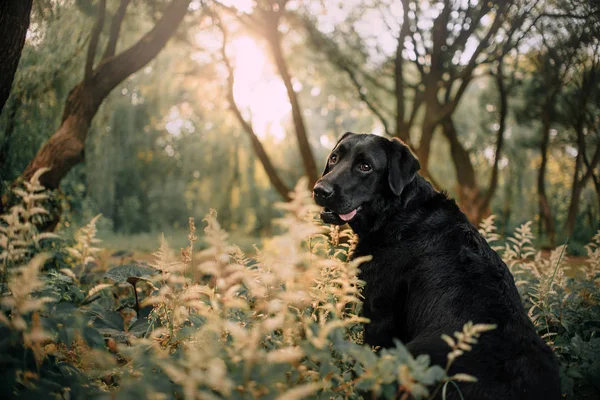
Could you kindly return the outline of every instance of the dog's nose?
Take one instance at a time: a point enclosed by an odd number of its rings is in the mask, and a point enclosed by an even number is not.
[[[323,182],[319,182],[314,186],[313,191],[313,193],[315,197],[328,198],[332,196],[333,194],[333,188],[325,183]]]

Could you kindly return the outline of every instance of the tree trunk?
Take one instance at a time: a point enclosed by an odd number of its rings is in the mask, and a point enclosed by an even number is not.
[[[0,114],[9,96],[11,88],[21,55],[30,21],[30,16],[32,5],[32,0],[5,0],[0,2],[0,53],[2,57],[0,64]]]
[[[98,109],[104,100],[113,89],[130,75],[140,69],[156,56],[175,32],[186,13],[190,0],[173,0],[165,10],[162,17],[152,29],[130,48],[115,56],[102,60],[98,66],[90,75],[88,80],[84,80],[75,86],[68,96],[62,118],[62,122],[56,133],[50,137],[24,171],[22,178],[29,179],[39,168],[47,167],[51,169],[41,176],[40,182],[49,189],[56,189],[65,175],[69,172],[71,168],[83,159],[83,151],[85,142],[91,122]],[[86,63],[86,70],[89,74],[89,64]]]
[[[548,101],[543,109],[542,116],[542,137],[540,149],[542,158],[540,167],[538,173],[537,185],[538,193],[540,219],[540,223],[545,227],[550,246],[554,247],[556,235],[554,220],[546,194],[545,181],[546,168],[548,159],[548,151],[550,135],[550,116],[553,111],[551,101]]]
[[[16,118],[17,112],[21,104],[21,99],[13,97],[13,99],[9,104],[7,110],[7,121],[4,135],[0,144],[0,185],[2,184],[1,181],[9,179],[9,172],[7,169],[7,162],[9,155],[12,135],[14,132],[16,125]],[[0,187],[0,197],[3,193]],[[0,214],[1,212],[1,203],[0,201]]]
[[[458,139],[457,133],[452,119],[449,117],[442,121],[443,133],[449,141],[451,154],[456,173],[458,186],[458,200],[460,208],[467,216],[472,223],[477,224],[481,218],[479,211],[481,198],[481,193],[477,185],[476,180],[475,172],[468,153],[464,148]]]
[[[506,127],[506,120],[508,112],[508,92],[504,82],[503,70],[502,66],[503,60],[500,58],[498,70],[496,77],[496,82],[500,99],[499,112],[499,127],[497,135],[495,152],[494,157],[494,162],[490,179],[487,191],[480,202],[478,209],[478,214],[476,219],[477,223],[490,214],[490,204],[498,185],[499,167],[499,161],[501,156],[504,143],[504,134]]]
[[[252,124],[244,118],[236,102],[234,94],[234,69],[227,55],[227,47],[228,33],[218,16],[215,16],[218,26],[222,32],[223,38],[221,49],[221,55],[228,73],[227,82],[227,98],[229,103],[229,107],[248,136],[251,142],[255,154],[258,158],[269,180],[273,186],[286,202],[290,200],[290,190],[280,177],[270,159],[254,130]]]
[[[600,161],[600,148],[596,150],[590,163],[586,162],[587,166],[587,171],[583,173],[583,177],[579,178],[580,173],[584,167],[584,160],[586,156],[585,151],[586,153],[585,139],[583,131],[583,125],[581,124],[577,127],[578,147],[578,151],[573,178],[571,194],[571,198],[568,210],[567,218],[565,224],[565,230],[568,236],[572,235],[575,227],[581,194],[582,191],[589,179],[593,177],[593,170]]]
[[[229,97],[230,107],[236,117],[249,137],[254,151],[262,165],[272,185],[286,202],[290,200],[290,190],[279,176],[269,157],[253,129],[253,127],[245,120],[235,102],[233,95],[233,80],[231,84],[231,89]]]
[[[567,216],[565,223],[565,231],[568,237],[572,235],[575,227],[579,205],[580,197],[583,188],[585,184],[579,178],[579,174],[580,170],[578,161],[577,159],[573,179],[571,194],[571,199],[569,205]],[[576,157],[579,158],[579,155]]]
[[[505,195],[503,209],[503,219],[501,231],[501,236],[506,237],[508,229],[512,212],[513,188],[513,184],[505,184]],[[514,168],[509,165],[509,182],[514,182],[513,177],[514,179]]]
[[[277,16],[271,15],[268,21],[268,28],[267,39],[274,57],[275,63],[285,85],[292,109],[292,115],[299,147],[306,175],[309,181],[308,184],[310,190],[318,179],[319,175],[312,150],[310,145],[302,115],[302,111],[297,94],[293,88],[292,79],[283,52],[281,45],[281,37],[278,28]]]
[[[416,151],[421,167],[421,174],[426,178],[430,177],[429,170],[429,157],[431,149],[431,145],[437,124],[433,122],[435,118],[435,106],[431,103],[435,101],[431,99],[432,94],[430,93],[426,97],[427,101],[425,103],[425,113],[421,131],[421,136],[418,147]]]

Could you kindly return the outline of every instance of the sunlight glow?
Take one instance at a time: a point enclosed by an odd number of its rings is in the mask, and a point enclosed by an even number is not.
[[[250,36],[242,36],[233,40],[229,46],[229,50],[234,66],[234,96],[238,106],[246,118],[251,121],[256,134],[261,138],[271,137],[277,142],[281,141],[285,136],[284,122],[291,110],[285,87],[278,75],[274,71],[263,49]]]

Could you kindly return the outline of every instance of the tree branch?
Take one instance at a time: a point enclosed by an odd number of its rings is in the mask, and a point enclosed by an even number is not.
[[[94,75],[96,86],[101,92],[99,95],[105,95],[130,75],[144,66],[156,56],[172,36],[187,13],[188,7],[190,0],[172,0],[164,12],[161,18],[152,29],[133,45],[124,51],[109,59],[105,60],[98,66]]]
[[[471,18],[471,22],[469,22],[469,28],[461,30],[456,39],[449,48],[450,54],[454,54],[457,50],[462,50],[465,46],[467,41],[472,35],[475,31],[484,15],[488,13],[491,7],[492,2],[482,2],[479,11],[475,17]],[[466,11],[465,20],[475,11],[475,8],[469,5]]]
[[[88,49],[85,66],[84,73],[84,81],[89,81],[92,76],[93,72],[94,61],[99,40],[104,25],[106,4],[106,0],[100,0],[98,6],[97,17],[96,22],[93,29],[91,34],[91,38]]]
[[[470,83],[473,70],[478,66],[477,59],[481,53],[489,44],[491,37],[496,34],[504,20],[503,17],[507,11],[506,4],[502,3],[498,11],[490,28],[483,39],[479,43],[476,49],[470,59],[462,74],[462,81],[460,86],[453,98],[451,102],[444,105],[438,114],[437,119],[438,122],[444,119],[452,114],[456,108],[462,96]]]
[[[389,123],[383,114],[379,109],[367,95],[365,91],[365,87],[361,84],[356,73],[353,69],[349,60],[341,54],[341,52],[332,41],[325,38],[323,34],[315,27],[311,21],[304,19],[303,22],[313,46],[325,52],[329,61],[346,73],[358,93],[359,97],[375,115],[379,120],[384,128],[385,133],[390,136],[394,136],[389,127]]]
[[[120,30],[126,13],[126,10],[131,0],[121,0],[118,9],[113,17],[111,21],[110,34],[108,42],[102,59],[104,60],[111,57],[115,54],[117,42],[120,34]]]

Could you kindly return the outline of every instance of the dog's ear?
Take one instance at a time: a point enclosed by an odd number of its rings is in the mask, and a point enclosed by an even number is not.
[[[355,133],[349,132],[345,132],[338,140],[332,150],[336,148],[341,141],[347,137],[354,134]],[[326,163],[325,167],[322,174],[322,177],[326,175],[329,171],[329,160],[327,160]]]
[[[403,190],[415,177],[417,172],[420,168],[420,163],[407,146],[400,140],[393,138],[395,139],[390,140],[390,149],[388,157],[388,180],[391,191],[397,196],[399,196]]]

